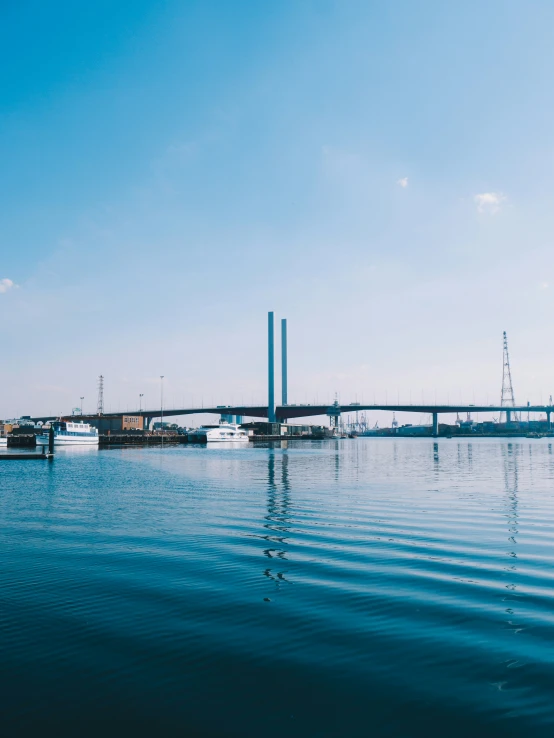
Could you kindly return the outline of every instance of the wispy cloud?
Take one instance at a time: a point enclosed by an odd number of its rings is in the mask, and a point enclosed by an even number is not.
[[[328,145],[323,145],[321,150],[322,154],[322,158],[323,168],[326,173],[334,175],[346,175],[351,176],[354,172],[359,171],[360,165],[360,158],[357,154],[345,149],[338,148]]]
[[[8,292],[10,290],[16,286],[12,280],[7,278],[5,278],[0,280],[0,294]]]
[[[408,177],[404,177],[398,180],[397,179],[397,183],[400,187],[404,188],[407,188],[408,186]]]
[[[549,283],[547,282],[543,282],[539,284],[539,289],[541,290],[545,290],[549,289]]]
[[[500,211],[502,203],[506,200],[506,196],[501,193],[491,192],[487,192],[474,195],[474,202],[476,203],[478,212],[482,213],[495,214]]]
[[[194,153],[198,150],[198,142],[194,141],[187,141],[183,142],[179,142],[171,144],[167,148],[167,153],[171,155],[180,155],[185,156]]]

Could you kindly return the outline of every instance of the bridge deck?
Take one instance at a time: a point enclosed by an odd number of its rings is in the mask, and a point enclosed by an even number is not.
[[[511,407],[496,405],[450,405],[438,404],[434,405],[416,404],[349,404],[336,406],[322,405],[289,405],[276,407],[276,417],[289,420],[338,413],[351,413],[365,411],[409,412],[426,414],[487,413],[498,413],[508,411],[512,413],[542,413],[549,414],[554,412],[554,406],[548,405],[519,406]],[[234,415],[268,419],[268,406],[231,406],[225,407],[214,407],[178,408],[163,408],[164,418],[201,414]],[[104,413],[103,417],[140,416],[150,419],[162,416],[161,408],[146,409]],[[36,422],[47,422],[61,416],[43,416],[31,418]],[[85,420],[97,417],[95,414],[71,417]]]

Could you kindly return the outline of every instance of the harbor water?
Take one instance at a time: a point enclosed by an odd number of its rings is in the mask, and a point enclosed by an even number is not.
[[[0,541],[3,562],[0,571],[0,694],[3,734],[238,736],[552,736],[554,732],[554,454],[551,440],[358,439],[258,447],[76,448],[59,451],[54,462],[1,464]]]

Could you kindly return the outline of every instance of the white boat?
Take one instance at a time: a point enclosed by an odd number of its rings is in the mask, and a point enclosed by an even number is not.
[[[2,436],[1,438],[0,436],[0,447],[7,446],[7,438],[6,436]]]
[[[65,421],[57,421],[52,424],[54,429],[54,445],[60,446],[75,445],[99,445],[99,439],[98,430],[88,424]],[[40,446],[47,446],[49,443],[49,433],[48,431],[37,436],[36,443]]]
[[[223,421],[216,425],[205,425],[197,429],[188,432],[187,437],[189,442],[193,443],[224,442],[248,442],[249,438],[248,433],[237,424],[233,424]]]

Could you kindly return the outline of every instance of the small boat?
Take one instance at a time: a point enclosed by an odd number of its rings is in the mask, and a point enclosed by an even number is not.
[[[249,436],[247,431],[243,429],[237,424],[233,424],[223,421],[216,425],[205,425],[197,429],[188,432],[187,438],[190,443],[233,442],[249,442]]]
[[[75,445],[99,445],[99,439],[98,430],[88,424],[81,422],[57,421],[52,424],[54,431],[54,445],[60,446]],[[49,432],[44,432],[37,436],[36,442],[38,446],[49,446]]]
[[[7,436],[1,436],[0,439],[0,447],[8,446],[7,445]]]

